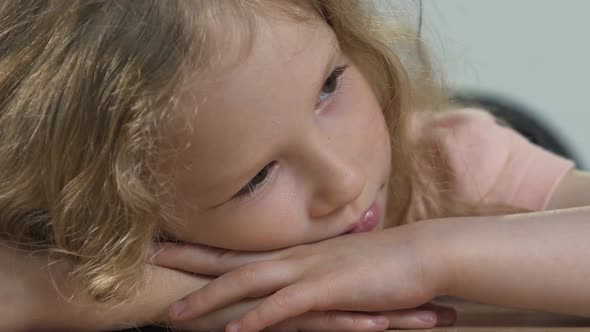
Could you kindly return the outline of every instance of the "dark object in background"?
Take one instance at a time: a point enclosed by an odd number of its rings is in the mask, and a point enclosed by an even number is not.
[[[511,100],[490,95],[474,93],[455,94],[450,100],[461,105],[468,106],[474,106],[482,108],[490,112],[496,117],[505,121],[510,127],[518,132],[525,137],[531,142],[567,159],[573,160],[577,168],[583,169],[582,161],[575,154],[572,149],[557,132],[556,129],[551,127],[537,117],[535,112],[524,106]]]

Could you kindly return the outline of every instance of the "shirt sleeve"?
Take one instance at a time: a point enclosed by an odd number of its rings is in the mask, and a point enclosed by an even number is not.
[[[574,166],[573,162],[556,155],[533,144],[512,129],[499,125],[491,114],[478,109],[463,109],[454,111],[434,113],[424,113],[419,116],[428,128],[428,135],[435,139],[451,171],[451,191],[460,199],[469,201],[508,205],[533,211],[537,211],[545,209],[553,193],[562,179]]]

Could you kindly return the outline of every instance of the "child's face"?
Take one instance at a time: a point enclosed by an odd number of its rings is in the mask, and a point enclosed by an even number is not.
[[[324,22],[300,23],[284,18],[259,17],[252,50],[232,69],[207,74],[192,87],[190,100],[197,102],[186,106],[188,111],[197,108],[197,113],[192,119],[188,150],[182,152],[182,164],[176,183],[176,212],[182,223],[171,232],[178,240],[237,250],[269,250],[318,241],[343,234],[362,218],[368,209],[376,204],[378,219],[377,229],[383,228],[390,164],[389,137],[380,107],[369,85],[357,67],[339,49],[333,32]],[[177,124],[183,129],[187,124]]]

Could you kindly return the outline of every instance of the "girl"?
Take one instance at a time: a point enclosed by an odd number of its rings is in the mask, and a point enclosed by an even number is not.
[[[244,187],[233,201],[246,197],[257,181],[245,180],[250,175],[260,161],[232,169],[224,167],[243,163],[223,150],[250,134],[230,128],[217,132],[225,136],[207,137],[197,117],[212,115],[202,111],[212,99],[231,101],[228,91],[212,94],[234,66],[239,67],[257,37],[257,20],[267,16],[300,22],[311,39],[299,39],[299,47],[308,49],[320,21],[319,10],[330,3],[212,1],[132,2],[104,1],[5,1],[0,8],[2,95],[0,163],[2,187],[0,205],[3,215],[0,226],[6,248],[1,251],[3,293],[11,305],[0,322],[6,330],[38,329],[102,330],[164,321],[167,306],[211,280],[145,264],[149,246],[156,240],[166,239],[208,243],[232,249],[269,249],[321,239],[334,231],[318,225],[317,234],[291,234],[291,228],[282,236],[299,236],[282,242],[248,237],[245,232],[230,239],[224,229],[213,229],[215,219],[237,223],[256,216],[237,210],[215,209],[224,213],[202,214],[225,198],[236,185]],[[306,57],[305,68],[294,68],[292,62],[271,71],[282,83],[286,69],[306,69],[304,83],[314,92],[306,91],[307,109],[326,109],[339,77],[346,71],[355,72],[371,112],[380,146],[373,154],[379,163],[367,162],[384,181],[389,167],[386,129],[372,91],[352,62],[348,66],[334,34],[320,41],[322,61]],[[387,55],[389,45],[381,44],[363,24],[360,8],[355,3],[341,8],[335,3],[334,19],[347,15],[354,33],[348,53],[359,57],[358,62],[379,61],[366,66],[367,74],[396,59]],[[289,329],[357,330],[366,328],[376,316],[358,313],[311,313],[274,327],[278,330]],[[389,312],[390,327],[430,327],[436,324],[432,313],[451,313],[432,305],[422,309]],[[328,186],[311,177],[306,180],[318,197],[315,210],[320,213],[323,198],[330,198],[335,184],[348,184],[344,199],[360,189],[360,178],[343,166],[344,175]],[[212,316],[176,326],[200,330],[218,329],[256,302],[247,301]],[[395,125],[399,97],[391,98],[394,70],[392,62],[389,75],[383,79],[383,106],[391,102],[391,126]],[[276,100],[277,90],[247,96],[251,101]],[[368,151],[373,143],[365,139],[354,144]],[[301,200],[283,208],[284,217],[296,208]],[[234,116],[220,108],[218,122]],[[261,105],[243,104],[243,108],[252,110]],[[349,216],[335,216],[334,220],[348,221]],[[235,119],[247,119],[249,115],[237,113]],[[275,123],[287,123],[287,118],[276,118]],[[230,160],[213,160],[227,154]],[[202,161],[193,165],[192,156]],[[322,28],[323,38],[330,29]],[[333,129],[345,130],[339,123]],[[333,64],[328,65],[327,50]],[[195,188],[189,182],[200,182]]]
[[[571,163],[532,146],[508,129],[497,126],[491,117],[479,111],[425,112],[444,108],[444,93],[435,87],[422,51],[404,31],[386,33],[371,18],[369,3],[341,1],[222,1],[115,2],[107,1],[9,1],[0,6],[2,47],[1,178],[2,235],[10,247],[36,252],[26,260],[14,261],[25,254],[8,249],[1,252],[8,294],[19,300],[6,328],[58,328],[97,330],[164,320],[167,305],[206,284],[204,288],[173,306],[171,324],[195,330],[217,329],[257,306],[228,330],[257,331],[269,326],[276,330],[383,330],[389,327],[427,328],[437,324],[432,312],[453,314],[437,307],[419,307],[436,296],[449,294],[488,302],[587,315],[588,294],[580,290],[590,267],[576,264],[578,273],[542,275],[550,267],[564,270],[573,266],[584,255],[588,209],[504,217],[439,218],[563,208],[590,204],[581,193],[589,187],[589,176],[571,170]],[[157,247],[154,266],[144,264],[154,241],[175,241],[205,245]],[[48,257],[52,263],[44,274],[37,271]],[[202,276],[188,275],[165,267],[179,268]],[[189,316],[206,314],[199,320],[183,322]],[[497,272],[508,266],[514,275]],[[214,281],[201,275],[223,275]]]

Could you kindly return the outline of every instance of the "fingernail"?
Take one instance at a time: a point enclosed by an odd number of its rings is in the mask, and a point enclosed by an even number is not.
[[[421,321],[429,323],[432,323],[436,321],[437,317],[435,313],[430,311],[422,311],[417,313],[417,316]]]
[[[180,317],[184,310],[185,310],[186,306],[187,305],[186,300],[182,299],[172,304],[170,310],[171,310],[171,314],[175,317]]]
[[[240,328],[240,323],[238,322],[231,322],[227,327],[226,332],[239,332]]]
[[[384,317],[375,317],[377,318],[372,318],[370,321],[371,324],[377,326],[381,326],[388,325],[389,323],[388,319]]]
[[[438,314],[438,325],[451,325],[455,322],[456,318],[456,313],[452,310],[443,310],[445,311],[440,311]]]

